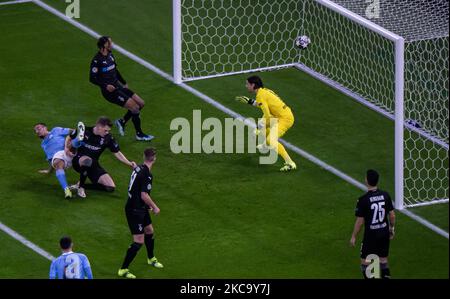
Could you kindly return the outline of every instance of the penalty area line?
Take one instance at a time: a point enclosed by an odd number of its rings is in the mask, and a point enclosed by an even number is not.
[[[13,238],[40,255],[51,261],[55,259],[52,255],[41,248],[24,237],[18,233],[1,222],[0,223],[0,230],[1,230]]]
[[[1,2],[0,5],[1,6],[6,5],[10,5],[24,3],[32,2],[32,0],[16,0],[14,1]]]

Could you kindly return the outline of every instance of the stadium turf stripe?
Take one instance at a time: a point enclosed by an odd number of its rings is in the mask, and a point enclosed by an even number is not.
[[[42,256],[51,261],[55,259],[52,255],[41,248],[24,237],[1,222],[0,223],[0,230],[4,231],[4,232],[24,245],[37,253]]]
[[[289,149],[322,168],[334,174],[349,183],[364,191],[366,190],[366,186],[339,170],[331,166],[287,141],[280,139],[279,141]],[[244,122],[248,125],[255,126],[247,122],[246,122],[244,117],[197,90],[184,83],[177,85],[180,87],[200,98],[204,101],[212,105],[216,108],[229,115]],[[39,0],[33,0],[34,3],[63,20],[73,25],[79,29],[95,38],[102,36],[88,27],[68,17],[56,9],[46,4]],[[150,63],[116,44],[114,49],[125,56],[173,83],[173,77]],[[405,209],[400,212],[416,221],[449,240],[449,233],[445,231],[421,217],[408,210]]]

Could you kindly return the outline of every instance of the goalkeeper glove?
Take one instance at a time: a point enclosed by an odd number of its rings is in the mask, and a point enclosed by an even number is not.
[[[239,96],[235,97],[235,100],[240,102],[252,105],[254,105],[255,101],[254,99],[251,99],[245,96]]]

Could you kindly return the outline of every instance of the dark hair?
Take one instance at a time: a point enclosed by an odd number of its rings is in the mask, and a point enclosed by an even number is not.
[[[35,127],[39,125],[41,125],[47,127],[47,125],[45,123],[41,122],[37,123],[32,127]]]
[[[379,176],[378,172],[372,169],[369,169],[367,172],[366,176],[367,182],[370,186],[377,186],[379,180]]]
[[[259,88],[263,88],[264,86],[262,81],[260,77],[258,76],[252,76],[248,78],[247,77],[247,81],[251,84],[254,84],[254,88],[256,89]]]
[[[98,118],[96,122],[96,125],[107,126],[112,127],[113,125],[112,121],[108,118],[104,116],[102,116]]]
[[[72,240],[69,236],[65,236],[60,239],[60,245],[61,249],[65,249],[63,250],[69,249],[72,245]]]
[[[108,42],[110,37],[108,36],[103,36],[99,38],[97,42],[97,46],[99,49],[103,49],[105,47],[105,43],[107,43]]]
[[[153,148],[148,148],[144,150],[144,156],[146,161],[153,161],[156,154],[156,150]]]

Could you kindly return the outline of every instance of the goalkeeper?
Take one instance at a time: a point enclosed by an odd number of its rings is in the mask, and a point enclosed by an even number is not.
[[[283,145],[276,140],[277,144],[272,145],[269,138],[270,126],[270,118],[277,118],[278,122],[278,128],[277,137],[280,138],[291,128],[294,123],[294,117],[291,110],[272,90],[265,88],[261,79],[257,76],[252,76],[247,79],[246,86],[248,91],[256,94],[256,100],[254,100],[244,96],[240,96],[236,97],[236,100],[261,108],[263,112],[263,117],[265,120],[265,131],[267,143],[272,148],[277,149],[277,153],[283,158],[285,162],[284,166],[279,171],[285,172],[295,170],[296,166],[295,162],[291,159]]]

